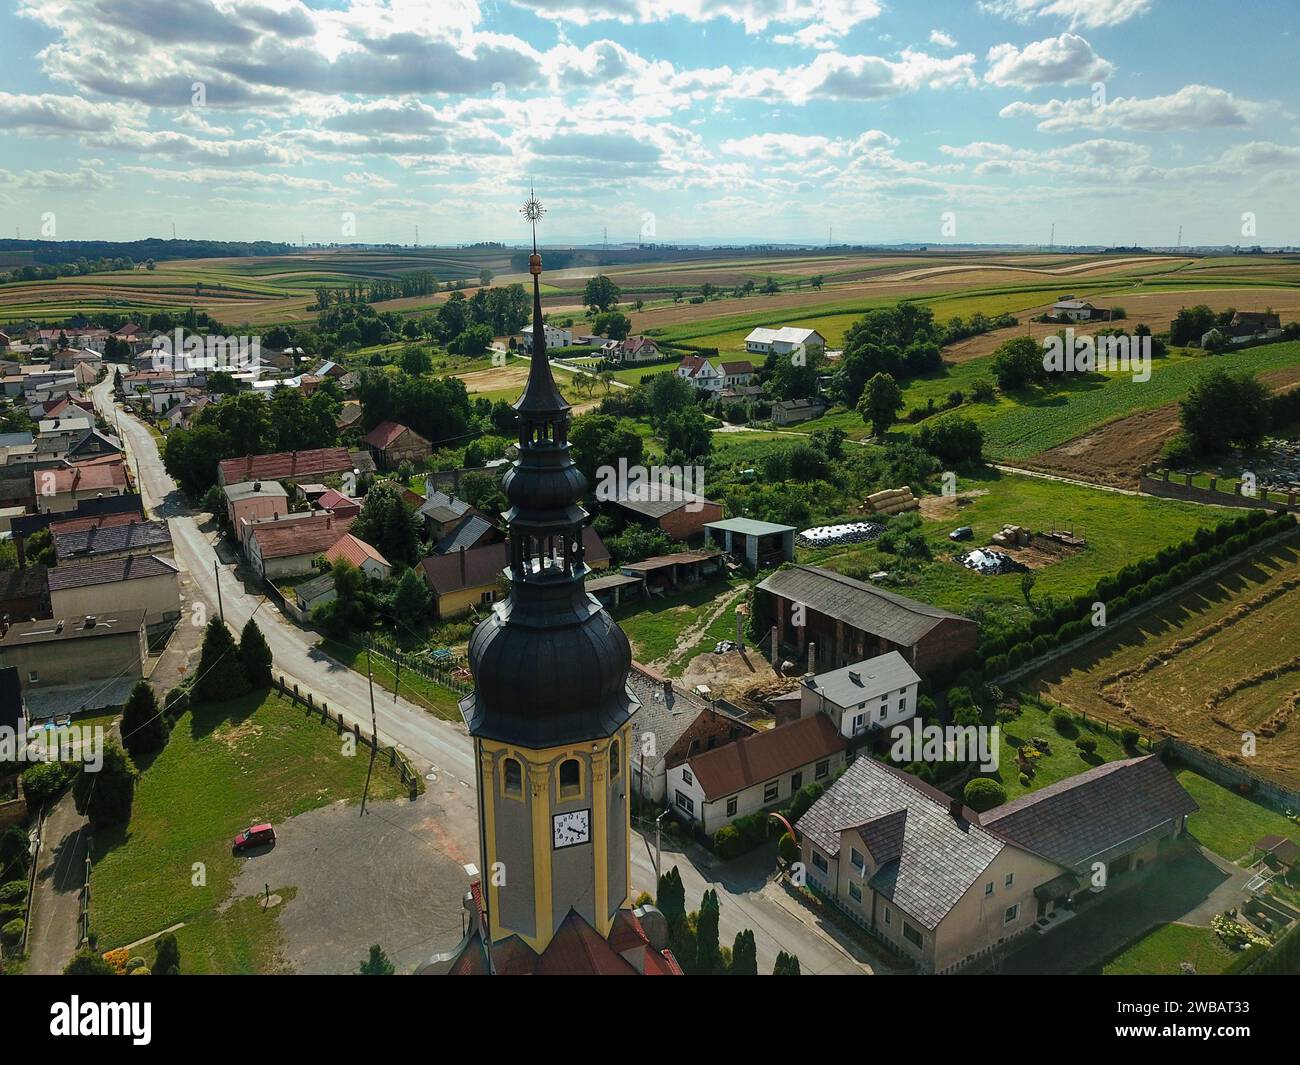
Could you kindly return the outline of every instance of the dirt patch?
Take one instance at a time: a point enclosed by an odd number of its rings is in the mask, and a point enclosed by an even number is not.
[[[960,509],[970,504],[977,497],[989,494],[986,488],[959,493],[954,496],[928,495],[919,498],[919,513],[924,521],[941,520],[957,516]]]
[[[1034,534],[1027,545],[989,545],[988,549],[1002,552],[1032,570],[1038,570],[1076,555],[1082,550],[1082,545],[1072,545],[1038,534]]]
[[[261,726],[250,717],[239,724],[231,727],[222,729],[216,734],[216,738],[225,744],[230,749],[237,749],[244,739],[259,736],[262,731]]]

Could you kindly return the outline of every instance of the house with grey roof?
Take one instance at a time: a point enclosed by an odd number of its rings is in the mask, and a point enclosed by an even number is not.
[[[916,715],[920,677],[896,650],[885,654],[818,675],[806,675],[800,687],[800,716],[804,718],[820,713],[829,716],[843,737],[851,738],[863,735],[873,730],[885,730]]]
[[[795,527],[742,517],[735,518],[708,521],[704,526],[706,543],[719,547],[740,562],[751,572],[794,560]]]
[[[1098,897],[1113,880],[1159,857],[1169,841],[1182,834],[1195,804],[1155,755],[1103,765],[1046,787],[980,815],[914,776],[869,757],[860,757],[796,823],[808,886],[924,973],[951,973],[1009,949],[1025,934],[1047,934]]]
[[[173,549],[169,523],[165,519],[131,521],[125,524],[97,526],[66,533],[54,533],[54,544],[59,564],[80,559],[104,560],[137,555],[170,555]]]
[[[816,644],[816,663],[835,668],[897,650],[919,675],[974,654],[978,641],[978,623],[965,617],[821,567],[793,564],[770,575],[757,586],[756,609],[762,633],[775,624],[780,645],[802,659],[810,642]]]

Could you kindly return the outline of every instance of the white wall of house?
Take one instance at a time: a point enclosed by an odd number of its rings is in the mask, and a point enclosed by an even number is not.
[[[801,718],[819,712],[826,713],[837,725],[841,734],[848,739],[860,735],[873,727],[885,729],[909,720],[916,715],[919,684],[913,683],[905,687],[846,706],[835,703],[821,695],[817,690],[806,686],[801,687]]]
[[[694,774],[689,761],[667,770],[666,798],[675,815],[682,820],[701,824],[706,833],[711,834],[736,819],[788,801],[797,790],[813,782],[827,783],[844,763],[845,753],[841,751],[768,780],[756,783],[732,795],[708,799]]]

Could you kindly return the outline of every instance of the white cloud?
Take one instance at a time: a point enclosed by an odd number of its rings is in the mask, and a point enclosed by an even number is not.
[[[125,105],[90,101],[78,96],[47,94],[34,95],[0,92],[0,128],[40,134],[93,133],[111,132],[116,126],[140,120],[140,111]]]
[[[1003,108],[1000,113],[1003,118],[1030,117],[1038,120],[1037,128],[1047,133],[1082,129],[1120,129],[1149,132],[1249,126],[1263,111],[1263,104],[1237,98],[1227,91],[1209,86],[1191,84],[1170,95],[1148,98],[1120,97],[1096,107],[1090,98],[1063,100],[1056,99],[1040,104],[1018,101]]]
[[[951,48],[956,47],[957,42],[952,36],[939,29],[935,29],[930,32],[929,37],[930,43],[946,48]]]
[[[1019,48],[1010,43],[995,45],[988,53],[989,69],[985,75],[985,81],[1000,86],[1015,86],[1025,88],[1050,84],[1071,84],[1104,80],[1114,71],[1114,65],[1100,57],[1086,39],[1073,33],[1065,32],[1058,36],[1031,43]]]
[[[990,12],[1024,22],[1033,16],[1053,16],[1068,19],[1071,27],[1095,28],[1118,24],[1145,13],[1151,9],[1154,0],[981,0],[980,7]]]

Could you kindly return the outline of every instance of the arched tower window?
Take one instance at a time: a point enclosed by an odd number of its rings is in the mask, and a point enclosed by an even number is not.
[[[559,775],[560,798],[566,798],[578,797],[581,793],[581,766],[577,759],[570,758],[561,763]]]
[[[504,790],[507,795],[522,796],[522,765],[516,758],[509,757],[504,760]]]
[[[620,775],[621,767],[621,749],[618,739],[613,739],[610,748],[609,753],[610,767],[609,771],[611,779],[615,779]]]

